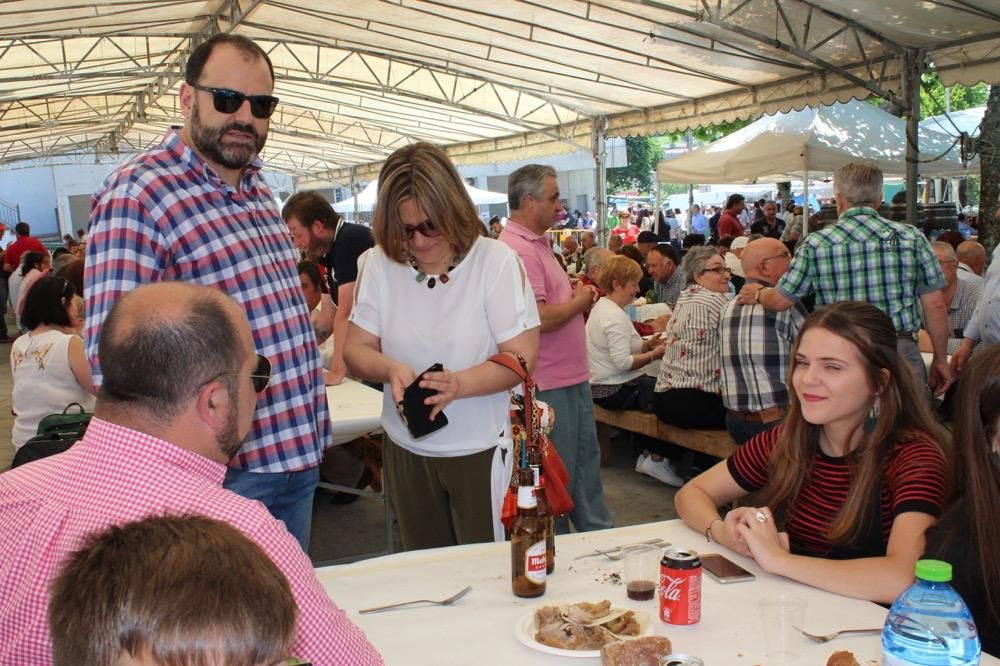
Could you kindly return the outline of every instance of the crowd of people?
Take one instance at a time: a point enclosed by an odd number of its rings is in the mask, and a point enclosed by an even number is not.
[[[0,474],[0,592],[9,611],[0,616],[0,662],[33,664],[134,663],[169,652],[209,662],[272,663],[295,656],[320,664],[381,664],[378,651],[321,587],[307,555],[318,466],[332,435],[324,387],[353,376],[383,390],[385,484],[405,550],[503,540],[499,508],[512,471],[509,391],[521,379],[489,357],[506,353],[522,360],[556,418],[549,435],[569,474],[573,511],[555,521],[557,532],[599,530],[615,525],[603,494],[594,408],[644,410],[680,429],[728,430],[739,448],[725,461],[700,461],[701,473],[682,479],[671,442],[639,441],[635,469],[677,487],[676,512],[689,527],[777,574],[845,595],[889,603],[912,581],[914,562],[926,553],[956,564],[956,585],[972,607],[986,651],[1000,649],[1000,530],[994,520],[1000,505],[1000,249],[989,266],[974,245],[931,243],[913,227],[881,218],[882,173],[867,164],[846,164],[833,177],[839,221],[813,234],[778,218],[774,202],[755,202],[753,215],[738,194],[711,217],[693,206],[683,235],[678,211],[618,211],[605,248],[591,214],[562,210],[558,173],[547,165],[525,164],[508,177],[509,219],[483,224],[453,164],[441,149],[419,141],[393,152],[383,165],[371,227],[344,222],[318,192],[297,192],[279,211],[262,177],[260,154],[277,101],[268,54],[246,37],[220,34],[200,44],[189,57],[179,98],[186,124],[116,170],[95,195],[85,243],[71,238],[58,258],[32,241],[26,224],[3,259],[22,335],[12,345],[16,447],[25,445],[42,417],[75,402],[94,413],[83,439],[64,452]],[[943,428],[931,397],[951,391],[953,433]],[[413,388],[424,390],[425,424],[405,416]],[[553,241],[552,227],[578,229],[579,239]],[[658,307],[654,317],[637,316],[638,296]],[[756,506],[724,507],[749,496]]]

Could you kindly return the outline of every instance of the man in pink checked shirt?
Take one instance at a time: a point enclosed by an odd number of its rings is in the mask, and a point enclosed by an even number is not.
[[[232,525],[261,547],[287,578],[300,613],[292,653],[317,665],[383,663],[365,636],[327,596],[295,538],[261,505],[222,488],[227,463],[238,451],[253,421],[256,396],[270,381],[270,362],[256,353],[248,320],[239,305],[216,289],[168,281],[141,287],[118,300],[104,324],[99,348],[104,377],[93,419],[83,439],[69,450],[0,475],[0,600],[0,665],[37,666],[52,663],[47,614],[49,586],[68,554],[79,548],[86,536],[111,526],[155,515],[203,515]]]

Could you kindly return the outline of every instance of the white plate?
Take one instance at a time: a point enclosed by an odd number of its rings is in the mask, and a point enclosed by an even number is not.
[[[575,658],[600,658],[600,650],[571,650],[557,648],[540,643],[534,639],[536,630],[535,615],[536,610],[542,607],[564,605],[560,603],[543,603],[532,609],[516,622],[514,628],[514,634],[518,641],[530,648],[540,652],[561,656]],[[640,631],[636,638],[652,634],[652,630],[648,612],[629,608],[625,610],[633,610],[640,625]]]

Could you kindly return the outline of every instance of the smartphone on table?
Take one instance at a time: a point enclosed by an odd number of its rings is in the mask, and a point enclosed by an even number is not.
[[[700,555],[703,568],[706,574],[714,580],[723,584],[746,581],[750,581],[755,579],[755,575],[720,554],[712,553]]]

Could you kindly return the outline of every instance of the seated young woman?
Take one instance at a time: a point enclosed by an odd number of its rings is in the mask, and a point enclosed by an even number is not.
[[[995,345],[973,355],[959,382],[954,419],[954,450],[956,475],[962,482],[954,502],[946,510],[939,521],[927,531],[926,557],[948,561],[953,567],[953,585],[969,606],[975,620],[984,652],[1000,655],[1000,559],[996,556],[1000,549],[1000,473],[1000,345]]]
[[[947,438],[932,414],[928,399],[896,350],[896,333],[889,316],[866,302],[839,302],[813,313],[800,328],[791,363],[791,406],[783,424],[748,441],[733,455],[692,480],[675,497],[677,512],[687,525],[735,551],[753,558],[764,570],[843,595],[890,603],[912,582],[915,562],[924,551],[924,534],[942,510],[946,494],[946,465],[942,447]],[[757,506],[736,508],[721,519],[717,508],[754,492]]]

